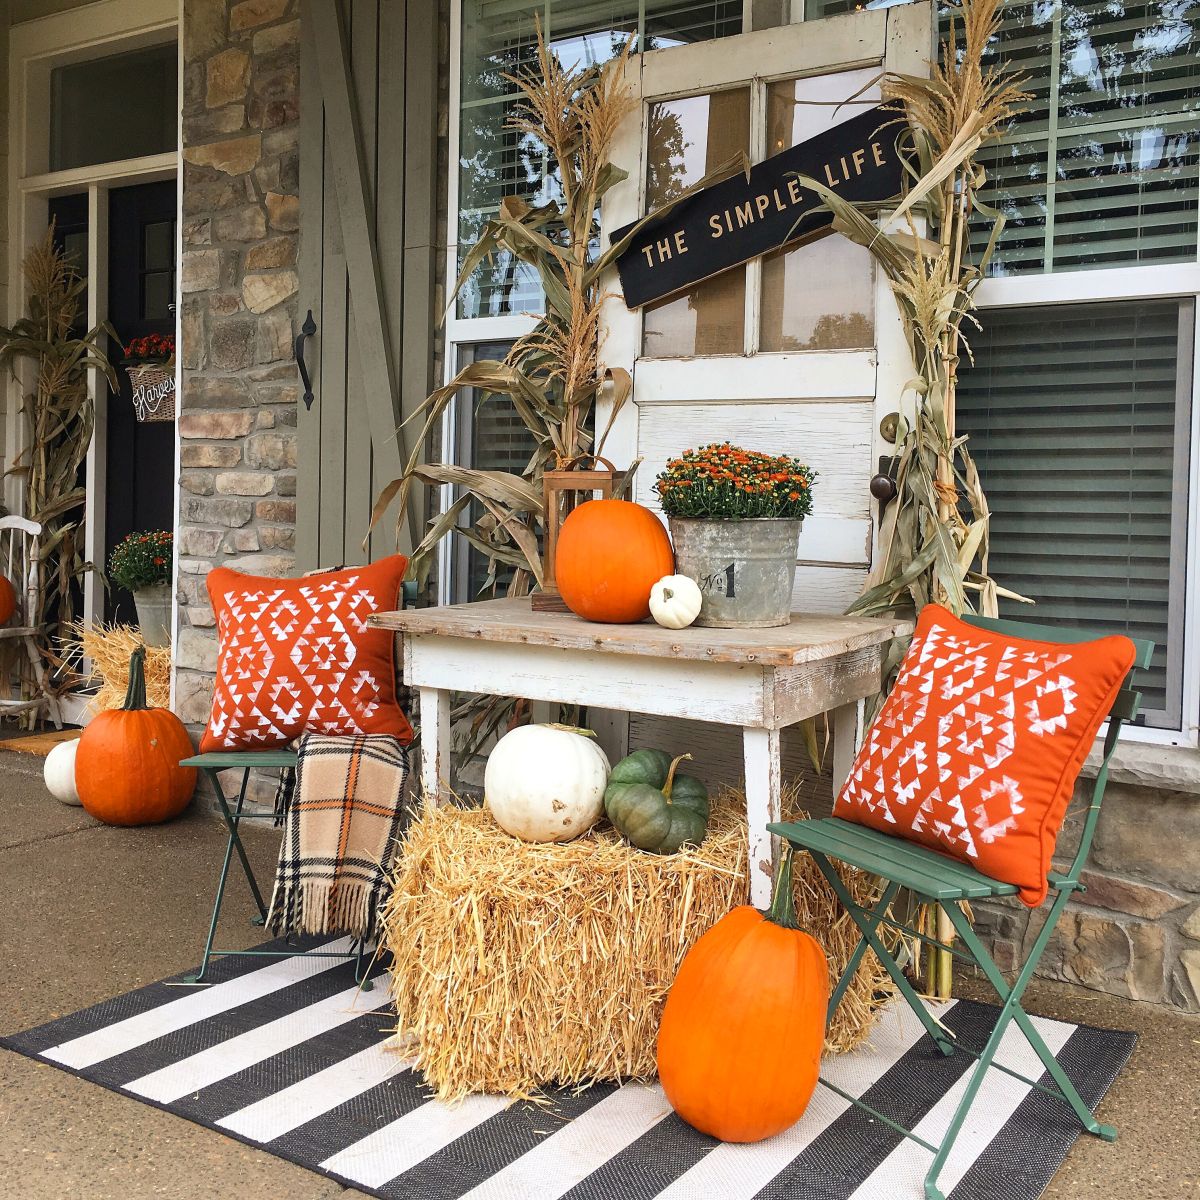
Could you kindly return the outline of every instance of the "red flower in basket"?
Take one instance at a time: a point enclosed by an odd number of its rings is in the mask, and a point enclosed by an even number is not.
[[[125,359],[132,365],[143,364],[165,364],[173,359],[175,352],[175,335],[155,333],[132,339],[124,348]]]

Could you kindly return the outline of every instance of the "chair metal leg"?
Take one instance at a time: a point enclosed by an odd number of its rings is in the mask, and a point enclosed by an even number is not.
[[[827,1023],[831,1021],[868,948],[868,943],[865,937],[860,936],[859,940],[846,965],[830,998],[827,1016]],[[873,918],[872,924],[876,929],[899,890],[899,884],[893,882],[888,884],[867,919]]]
[[[206,770],[206,774],[214,788],[222,814],[230,835],[230,844],[236,851],[259,913],[259,919],[255,923],[260,925],[265,923],[267,911],[253,871],[238,832],[238,824],[241,817],[248,785],[250,770],[245,769],[236,803],[236,812],[231,812],[218,779],[217,772],[212,770]]]
[[[811,851],[812,858],[859,929],[864,942],[874,951],[895,985],[944,1056],[953,1053],[953,1047],[945,1032],[918,996],[899,965],[884,946],[876,933],[876,927],[886,908],[882,901],[869,913],[853,901],[836,870],[822,853]],[[845,990],[840,980],[839,987],[843,995]]]
[[[1115,1141],[1117,1135],[1114,1127],[1100,1123],[1082,1098],[1020,1004],[1020,999],[1048,943],[1058,919],[1071,897],[1068,889],[1057,896],[1014,984],[1010,987],[958,906],[946,906],[947,912],[959,935],[1003,1003],[1013,1005],[1012,1018],[1028,1041],[1061,1093],[1061,1098],[1069,1104],[1086,1131],[1107,1141]]]
[[[367,941],[359,940],[357,944],[355,963],[355,981],[360,987],[362,991],[372,991],[375,984],[368,974],[378,952],[378,946],[374,953],[367,955]]]
[[[247,768],[244,773],[234,811],[230,810],[215,770],[206,770],[205,774],[213,785],[229,835],[224,854],[215,900],[200,967],[195,975],[187,977],[188,983],[205,983],[209,964],[214,956],[212,952],[233,854],[236,849],[259,912],[255,923],[260,925],[265,922],[266,909],[238,832],[238,823],[242,814],[250,772]]]
[[[1069,1104],[1088,1131],[1109,1141],[1116,1138],[1116,1130],[1098,1123],[1020,1005],[1021,997],[1034,972],[1060,914],[1069,899],[1068,890],[1057,897],[1013,985],[1009,986],[958,904],[953,902],[941,904],[961,938],[1002,1001],[1000,1014],[973,1070],[966,1089],[925,1178],[925,1200],[945,1200],[935,1183],[945,1163],[1009,1025],[1015,1023],[1023,1032],[1046,1069],[1060,1089],[1060,1098]]]

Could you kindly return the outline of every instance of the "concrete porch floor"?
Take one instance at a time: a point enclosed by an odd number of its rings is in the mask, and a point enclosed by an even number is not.
[[[218,818],[194,808],[173,824],[127,831],[98,825],[80,809],[61,806],[43,789],[41,757],[0,752],[0,910],[5,914],[0,943],[0,1034],[27,1028],[196,965],[225,838]],[[0,1050],[0,1197],[28,1200],[131,1200],[164,1195],[184,1199],[251,1196],[259,1200],[313,1200],[361,1195],[273,1156],[10,1052]],[[1045,1195],[1052,1200],[1092,1200],[1120,1196],[1151,1200],[1181,1200],[1200,1191],[1200,1096],[1195,1065],[1200,1059],[1200,1019],[1045,982],[1030,989],[1028,1008],[1043,1015],[1139,1032],[1134,1056],[1101,1107],[1101,1116],[1120,1130],[1115,1147],[1082,1136]],[[252,910],[246,889],[235,880],[226,906],[225,945],[261,941],[263,934],[248,923]],[[262,879],[269,879],[280,835],[265,822],[246,828],[245,841]],[[990,998],[967,982],[963,993]]]

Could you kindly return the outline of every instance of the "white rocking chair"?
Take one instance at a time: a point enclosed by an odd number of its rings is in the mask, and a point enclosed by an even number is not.
[[[57,730],[62,728],[61,710],[57,699],[48,688],[45,666],[36,639],[40,631],[27,623],[34,606],[33,602],[37,581],[36,565],[42,525],[21,516],[2,516],[0,520],[0,570],[12,584],[16,593],[17,607],[10,624],[0,626],[0,642],[19,641],[24,647],[40,695],[28,700],[13,696],[8,670],[0,671],[0,718],[12,714],[34,714],[45,709]]]

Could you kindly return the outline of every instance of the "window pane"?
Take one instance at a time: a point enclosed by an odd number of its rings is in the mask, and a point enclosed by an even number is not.
[[[750,92],[747,87],[651,104],[648,117],[647,212],[669,201],[740,152],[750,153]],[[647,306],[644,317],[643,352],[649,356],[664,357],[743,353],[745,340],[745,269],[743,265],[720,274],[654,306]]]
[[[142,281],[142,301],[141,318],[147,320],[166,319],[170,317],[170,305],[174,297],[173,277],[170,272],[157,271],[144,274]]]
[[[1088,125],[1107,120],[1195,111],[1200,105],[1200,9],[1195,3],[1154,0],[1116,5],[1109,0],[1078,1],[1061,5],[1060,118],[1061,125]]]
[[[143,270],[170,270],[174,260],[174,220],[148,222],[143,227]]]
[[[50,170],[58,170],[173,151],[177,143],[177,50],[174,42],[161,46],[65,65],[51,71]]]
[[[51,197],[48,203],[48,215],[54,226],[56,244],[70,262],[75,271],[82,277],[87,275],[89,238],[88,229],[88,196],[86,192]],[[79,299],[79,304],[72,331],[75,336],[82,337],[87,328],[88,292],[86,287]]]
[[[1152,670],[1140,678],[1149,723],[1177,727],[1180,714],[1181,602],[1186,535],[1188,413],[1182,409],[1180,379],[1191,380],[1190,331],[1195,318],[1193,302],[1158,301],[986,310],[971,339],[976,365],[962,365],[958,402],[958,432],[966,433],[991,507],[991,571],[998,582],[1038,602],[1035,609],[1006,607],[1006,615],[1152,638],[1158,646]]]
[[[1180,127],[1142,126],[1122,130],[1059,137],[1053,244],[1055,269],[1067,270],[1099,266],[1178,261],[1181,249],[1189,246],[1194,257],[1197,223],[1197,131]]]
[[[496,213],[503,197],[516,194],[537,204],[558,198],[555,168],[536,139],[505,129],[514,101],[514,88],[504,77],[535,60],[535,13],[541,15],[550,43],[568,65],[600,63],[616,55],[631,33],[638,38],[637,49],[659,49],[742,32],[742,0],[571,0],[552,0],[534,5],[515,0],[464,0],[458,239],[460,257],[474,243],[483,224]],[[458,310],[464,318],[541,311],[542,297],[535,271],[504,256],[480,269],[459,295]]]
[[[745,269],[743,265],[721,273],[672,298],[645,309],[643,337],[643,354],[648,357],[673,357],[701,355],[743,354],[745,347]]]
[[[499,470],[522,475],[535,448],[534,439],[508,400],[501,396],[484,394],[477,389],[460,391],[458,402],[458,441],[453,460],[484,471]],[[462,537],[455,537],[455,601],[462,602],[475,599],[488,583],[486,558]],[[511,348],[510,341],[461,346],[458,353],[458,369],[474,361],[493,359],[502,360]],[[471,525],[483,514],[483,508],[473,500],[463,523]],[[501,567],[501,595],[511,575],[511,569]]]
[[[1107,0],[1009,0],[994,54],[1016,73],[1028,76],[1025,88],[1033,97],[1003,141],[984,153],[992,194],[986,197],[1009,220],[988,271],[996,275],[1194,260],[1197,249],[1197,205],[1200,183],[1197,146],[1200,103],[1200,5],[1194,2],[1117,4]],[[810,19],[846,11],[859,6],[846,0],[808,0],[805,13]],[[975,247],[981,248],[987,236],[981,233]]]
[[[874,343],[873,264],[870,252],[836,233],[807,245],[786,249],[763,257],[762,274],[760,347],[764,352],[871,347]],[[878,75],[878,68],[775,82],[767,88],[767,153],[776,154],[829,129],[880,102],[878,87],[870,87],[851,103],[841,105]]]

